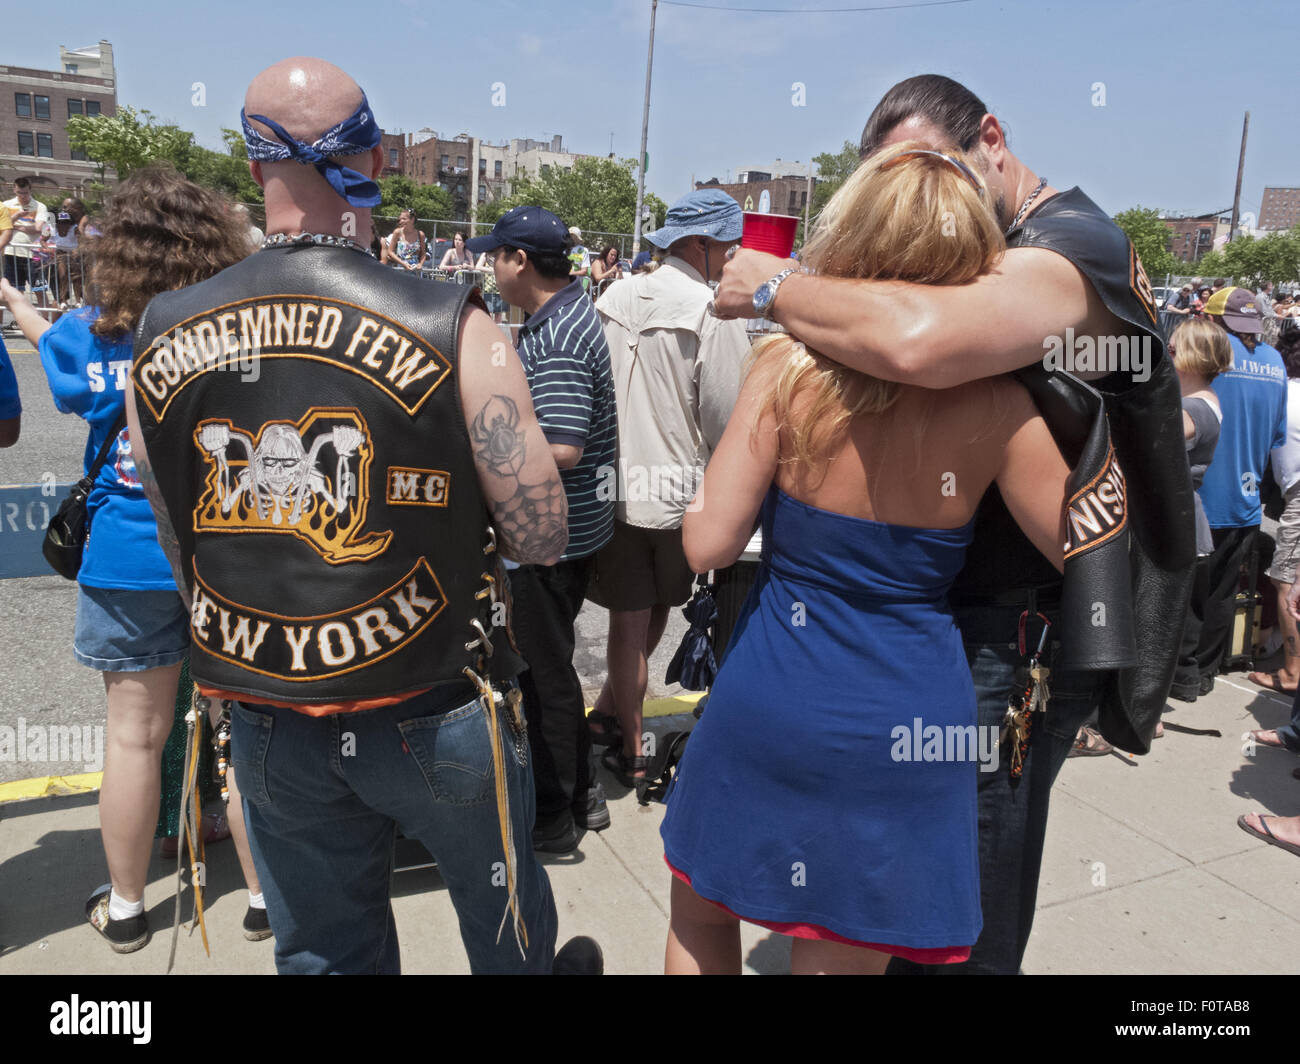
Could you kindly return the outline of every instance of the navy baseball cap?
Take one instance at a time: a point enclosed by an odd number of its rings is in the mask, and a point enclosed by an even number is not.
[[[494,250],[506,245],[528,252],[544,254],[567,254],[569,233],[563,222],[550,211],[534,206],[518,206],[501,216],[489,234],[465,241],[467,250],[475,254]]]

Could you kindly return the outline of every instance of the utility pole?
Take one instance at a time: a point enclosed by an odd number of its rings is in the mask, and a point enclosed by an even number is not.
[[[1240,199],[1250,113],[1246,110],[1244,121],[1234,197],[1230,223],[1228,242],[1232,241],[1235,237],[1238,223]]]
[[[812,176],[811,172],[812,164],[810,163],[807,168],[807,176],[804,209],[803,228],[803,232],[804,242],[807,242],[809,235],[809,214],[812,197]]]
[[[632,251],[633,256],[639,253],[642,229],[642,214],[644,202],[646,160],[651,81],[656,12],[658,0],[652,0],[649,41],[646,72],[643,117],[638,164],[638,176]]]

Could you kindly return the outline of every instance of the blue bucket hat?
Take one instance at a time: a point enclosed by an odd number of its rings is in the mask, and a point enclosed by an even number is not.
[[[668,210],[664,226],[652,233],[646,234],[646,240],[655,246],[664,249],[683,237],[701,235],[720,241],[739,241],[743,230],[743,214],[740,204],[725,192],[717,189],[701,189],[689,193],[673,204]]]

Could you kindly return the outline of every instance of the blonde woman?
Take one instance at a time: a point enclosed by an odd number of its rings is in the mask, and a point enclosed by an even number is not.
[[[1196,653],[1209,591],[1210,572],[1206,560],[1215,547],[1199,491],[1217,445],[1223,416],[1219,400],[1211,385],[1212,380],[1232,367],[1232,351],[1225,331],[1209,318],[1193,318],[1180,323],[1169,339],[1168,351],[1178,375],[1182,399],[1184,434],[1193,487],[1198,561],[1194,573],[1192,594],[1173,685],[1177,689],[1188,689],[1194,696],[1199,684],[1199,669]],[[1162,722],[1157,726],[1156,737],[1161,737],[1164,731]],[[1252,680],[1261,674],[1251,673]]]
[[[963,561],[977,503],[994,482],[1025,533],[1058,569],[1063,565],[1065,463],[1025,389],[1006,377],[939,391],[888,383],[836,365],[784,335],[761,341],[729,425],[684,524],[685,553],[697,573],[734,563],[761,516],[764,560],[705,711],[689,743],[662,828],[666,858],[674,874],[666,968],[669,973],[740,971],[739,919],[791,935],[794,972],[880,973],[892,954],[931,964],[964,961],[981,928],[976,831],[976,762],[996,757],[996,736],[976,736],[976,699],[962,643],[945,596]],[[1004,247],[983,182],[963,158],[901,145],[865,162],[829,203],[803,259],[822,274],[957,285],[995,268]]]

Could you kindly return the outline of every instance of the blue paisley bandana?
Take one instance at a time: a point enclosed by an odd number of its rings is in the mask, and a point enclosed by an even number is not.
[[[264,115],[247,115],[241,108],[241,122],[249,159],[257,161],[280,161],[291,159],[304,165],[313,165],[339,196],[355,207],[372,207],[380,205],[381,197],[377,184],[369,178],[334,161],[329,157],[355,155],[370,150],[381,143],[381,131],[375,122],[365,95],[353,115],[333,127],[310,145],[297,140],[275,121]],[[279,143],[263,136],[250,124],[249,117],[271,128]]]

